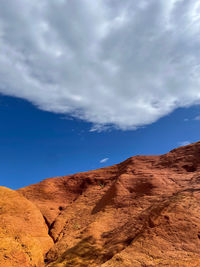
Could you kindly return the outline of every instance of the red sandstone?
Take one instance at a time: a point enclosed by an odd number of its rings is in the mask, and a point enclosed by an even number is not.
[[[40,225],[43,218],[48,228],[48,234],[52,241],[51,247],[47,250],[40,248],[45,258],[45,266],[95,266],[107,267],[162,266],[200,266],[200,141],[191,145],[178,148],[164,155],[158,156],[138,156],[132,157],[121,163],[113,166],[83,173],[47,179],[39,183],[17,190],[22,196],[34,206],[33,210],[37,209],[42,215],[37,223]],[[30,262],[25,266],[35,266]],[[16,214],[12,212],[13,220]]]

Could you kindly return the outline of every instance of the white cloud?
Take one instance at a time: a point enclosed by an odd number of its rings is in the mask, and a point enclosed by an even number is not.
[[[191,144],[191,142],[189,141],[181,141],[183,142],[179,142],[178,145],[181,146],[185,146]]]
[[[67,114],[84,120],[93,123],[92,130],[99,130],[114,126],[121,129],[134,129],[140,126],[149,124],[168,114],[178,107],[186,107],[200,103],[200,2],[195,0],[147,0],[138,1],[134,0],[121,1],[117,0],[103,0],[99,1],[87,0],[80,1],[58,0],[29,1],[25,0],[7,0],[1,2],[0,17],[0,93],[26,99],[30,101],[41,109],[53,112]]]
[[[195,117],[194,120],[198,120],[199,122],[200,118],[200,115],[199,115]]]
[[[110,159],[108,158],[102,158],[104,159],[100,160],[100,163],[104,163],[108,161]]]

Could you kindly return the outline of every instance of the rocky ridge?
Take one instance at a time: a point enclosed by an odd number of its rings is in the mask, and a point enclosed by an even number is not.
[[[109,167],[83,173],[47,179],[39,183],[21,189],[16,192],[5,188],[0,188],[0,193],[6,197],[0,196],[0,207],[5,207],[0,219],[6,222],[0,226],[2,235],[15,240],[11,252],[6,244],[1,245],[0,261],[7,266],[21,266],[13,264],[11,256],[26,239],[26,251],[23,247],[19,249],[21,254],[16,259],[20,258],[22,266],[49,266],[101,267],[168,266],[200,266],[200,141],[193,144],[175,149],[166,154],[158,156],[134,156],[119,164]],[[20,225],[26,225],[26,227],[18,228],[15,223],[8,226],[8,221],[16,222],[20,219]],[[34,244],[30,246],[31,242],[28,236],[33,237],[37,245],[37,250]],[[15,239],[16,232],[21,233],[19,241]],[[17,198],[19,202],[16,206],[12,198]],[[30,217],[27,222],[27,211]]]

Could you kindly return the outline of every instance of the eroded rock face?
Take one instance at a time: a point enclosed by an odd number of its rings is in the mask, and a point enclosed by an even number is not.
[[[53,243],[51,239],[48,234],[48,229],[45,223],[42,215],[40,211],[35,207],[36,206],[17,192],[4,187],[0,187],[0,267],[17,267],[22,266],[26,267],[35,266],[44,266],[44,256],[47,251],[52,247]]]
[[[79,267],[90,266],[112,267],[157,266],[200,266],[200,142],[176,149],[164,155],[158,156],[135,156],[117,165],[93,171],[66,176],[47,179],[37,184],[22,188],[18,192],[36,205],[43,215],[49,228],[49,234],[54,241],[54,245],[47,252],[45,262],[47,266],[75,266]]]

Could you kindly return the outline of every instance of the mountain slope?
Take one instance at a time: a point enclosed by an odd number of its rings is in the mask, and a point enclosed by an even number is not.
[[[120,266],[124,267],[145,266],[200,266],[200,142],[176,149],[164,155],[158,156],[138,156],[132,157],[121,163],[110,167],[78,174],[48,179],[17,191],[33,203],[42,214],[49,229],[49,235],[54,243],[45,256],[45,265],[50,266],[88,266],[115,267]]]

